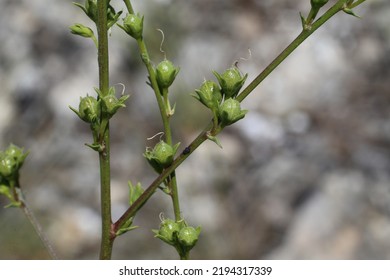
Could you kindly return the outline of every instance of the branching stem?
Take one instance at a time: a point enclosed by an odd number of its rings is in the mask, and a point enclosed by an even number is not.
[[[317,20],[313,23],[309,29],[303,29],[301,33],[263,70],[239,95],[236,99],[241,102],[271,73],[300,45],[321,26],[342,9],[347,0],[340,0],[327,11]]]
[[[301,44],[320,27],[338,12],[342,9],[347,0],[340,0],[335,4],[318,19],[311,26],[310,30],[304,30],[297,36],[295,40],[284,49],[260,74],[245,88],[237,98],[237,100],[241,102],[274,70]],[[114,229],[118,229],[125,224],[127,220],[134,216],[144,203],[152,196],[155,191],[173,171],[183,163],[187,157],[189,157],[202,143],[208,139],[207,135],[214,126],[211,122],[193,141],[174,161],[171,166],[165,169],[151,184],[145,191],[127,210],[114,224]],[[213,130],[213,137],[220,133],[223,129]],[[359,0],[360,3],[366,0]],[[124,0],[126,4],[129,0]]]
[[[172,133],[170,125],[170,119],[172,112],[169,101],[168,96],[168,88],[160,89],[157,80],[155,71],[153,66],[150,60],[149,54],[143,37],[137,40],[142,60],[145,65],[149,75],[149,80],[155,94],[163,124],[166,142],[168,144],[172,146]],[[174,210],[175,220],[177,221],[181,220],[181,214],[179,201],[178,194],[177,181],[174,169],[173,172],[167,177],[168,186],[172,200]],[[128,0],[124,0],[129,13],[134,14],[134,11],[130,1]]]

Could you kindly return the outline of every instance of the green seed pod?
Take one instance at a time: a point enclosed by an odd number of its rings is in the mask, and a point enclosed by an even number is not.
[[[161,166],[166,167],[170,165],[173,161],[174,153],[173,147],[163,141],[161,141],[155,146],[154,151],[154,156],[155,158]]]
[[[18,165],[14,158],[6,155],[5,154],[1,154],[0,157],[0,175],[5,178],[13,177],[12,176],[16,173],[18,169]]]
[[[102,113],[104,116],[108,116],[108,118],[110,118],[121,108],[126,107],[125,102],[129,97],[129,95],[123,95],[118,99],[115,95],[115,89],[114,87],[110,87],[108,92],[107,94],[103,96],[103,95],[99,89],[95,88],[96,91],[98,95],[101,99],[102,105]]]
[[[123,23],[122,29],[124,29],[126,33],[130,35],[132,37],[137,40],[141,38],[142,38],[143,30],[143,22],[144,18],[143,16],[141,17],[138,13],[137,15],[133,14],[129,14],[124,18]]]
[[[181,68],[176,67],[168,60],[164,60],[158,64],[156,68],[156,77],[158,84],[160,88],[168,88],[172,84],[180,69]]]
[[[247,78],[248,74],[246,74],[243,76],[236,66],[228,69],[221,75],[215,71],[213,71],[214,74],[218,80],[218,81],[220,85],[222,94],[224,95],[225,99],[230,98],[235,98],[239,91],[241,89]]]
[[[156,172],[160,173],[164,170],[163,169],[171,165],[174,159],[174,155],[175,155],[180,144],[181,143],[178,143],[172,147],[172,146],[161,140],[160,142],[156,144],[153,150],[147,149],[146,150],[144,154],[144,156],[148,161],[150,165],[154,168]]]
[[[69,27],[72,34],[78,35],[86,38],[90,38],[94,36],[94,34],[91,28],[85,26],[81,24],[76,24]]]
[[[219,105],[222,100],[222,95],[219,87],[215,82],[208,80],[210,81],[204,81],[201,86],[200,89],[195,90],[196,94],[191,95],[193,96],[200,101],[204,105],[212,110],[217,110]]]
[[[6,149],[5,154],[6,156],[11,158],[14,159],[17,164],[18,168],[19,168],[23,165],[24,161],[28,154],[28,152],[26,153],[24,153],[24,149],[17,146],[13,144],[9,144],[11,145]]]
[[[80,97],[79,109],[78,111],[75,109],[71,107],[69,108],[73,111],[84,121],[91,124],[94,123],[99,120],[100,116],[100,101],[96,101],[98,100],[94,97],[88,95],[85,97]]]
[[[196,229],[192,227],[183,227],[180,231],[178,235],[178,240],[181,245],[186,247],[187,250],[195,246],[198,240],[200,233],[200,227],[196,228]]]
[[[316,10],[319,9],[325,5],[329,0],[311,0],[311,4],[312,8]]]
[[[170,219],[166,219],[161,222],[160,228],[158,232],[158,235],[162,237],[161,239],[168,241],[171,243],[173,243],[175,242],[175,238],[174,234],[179,232],[180,231],[180,227],[179,224],[174,221]]]
[[[87,96],[83,98],[80,98],[79,110],[81,119],[89,123],[93,123],[94,122],[99,118],[100,114],[100,102],[98,102],[96,98],[91,96]]]
[[[120,104],[118,99],[113,95],[107,95],[102,98],[102,111],[110,116],[112,116],[116,113],[118,109],[125,106],[124,104]]]
[[[245,114],[249,111],[245,110],[241,110],[240,104],[237,100],[230,98],[226,100],[225,100],[223,104],[220,106],[219,111],[219,118],[221,122],[222,126],[230,125],[245,117]]]

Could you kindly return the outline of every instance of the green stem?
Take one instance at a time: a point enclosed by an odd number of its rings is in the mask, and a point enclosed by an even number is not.
[[[127,220],[134,216],[136,213],[148,199],[152,196],[155,191],[173,171],[185,161],[202,143],[208,139],[207,135],[214,125],[211,122],[174,161],[171,166],[165,169],[151,184],[144,192],[126,211],[115,223],[113,227],[116,230],[123,226]],[[294,41],[271,62],[271,64],[264,69],[241,93],[236,99],[241,102],[243,100],[285,59],[306,39],[315,31],[334,15],[341,10],[346,0],[340,0],[326,12],[325,12],[323,16],[313,23],[311,30],[303,30]],[[222,128],[215,131],[214,136],[220,133],[223,129]]]
[[[236,99],[241,102],[271,73],[300,45],[311,35],[334,15],[341,10],[346,0],[340,0],[326,12],[316,21],[312,25],[310,29],[304,29],[279,55],[258,75],[239,95]]]
[[[181,220],[181,213],[179,199],[178,189],[177,184],[176,173],[174,170],[169,177],[170,179],[170,195],[172,199],[173,210],[174,210],[175,221],[177,221],[177,222]]]
[[[151,85],[155,94],[163,124],[164,129],[165,137],[167,144],[172,145],[172,134],[170,126],[170,122],[171,110],[169,101],[168,96],[168,89],[166,88],[160,90],[157,80],[155,71],[153,66],[150,60],[149,54],[143,37],[137,40],[142,60],[144,63],[148,72]],[[175,220],[177,221],[181,220],[181,214],[179,201],[176,175],[173,168],[172,173],[168,177],[168,186],[170,190],[170,194],[174,210]],[[124,0],[124,1],[129,13],[134,14],[134,10],[131,4],[130,0]]]
[[[163,97],[157,82],[155,71],[150,59],[147,48],[145,42],[142,37],[141,38],[137,40],[142,60],[144,63],[148,72],[151,85],[155,95],[158,105],[160,113],[163,123],[165,134],[170,133],[169,123],[169,119],[166,113]]]
[[[366,1],[367,0],[359,0],[353,3],[352,4],[349,8],[352,9],[356,7]]]
[[[306,24],[309,25],[311,25],[313,21],[317,15],[320,9],[318,8],[311,8],[308,16],[306,20]]]
[[[103,149],[99,153],[100,172],[101,190],[101,207],[102,227],[101,238],[100,259],[111,259],[113,243],[115,234],[112,234],[111,229],[112,224],[111,213],[110,175],[110,139],[109,124],[107,116],[102,116],[102,122],[105,126],[105,129],[103,129],[99,136],[99,143]],[[97,24],[98,38],[98,54],[99,76],[99,89],[103,96],[108,95],[109,85],[109,65],[107,25],[107,0],[98,0],[98,20]]]
[[[191,155],[193,151],[195,151],[197,147],[199,147],[202,143],[208,139],[207,136],[208,131],[211,127],[211,124],[208,128],[198,135],[198,136],[174,161],[171,166],[167,167],[151,184],[143,193],[126,211],[115,223],[113,227],[115,231],[121,228],[126,222],[128,220],[133,217],[146,201],[153,195],[156,190],[177,167],[183,162],[184,162],[187,157]]]
[[[132,6],[130,1],[128,0],[124,0],[126,6],[128,11],[130,14],[134,14],[134,10]]]
[[[167,88],[164,88],[160,91],[162,91],[162,99],[163,103],[162,104],[163,106],[161,112],[161,116],[163,123],[165,136],[167,144],[171,145],[172,147],[172,134],[170,126],[170,122],[171,110],[170,103],[168,97],[169,92]],[[157,95],[156,93],[156,98],[158,98]],[[157,79],[156,82],[157,84]]]

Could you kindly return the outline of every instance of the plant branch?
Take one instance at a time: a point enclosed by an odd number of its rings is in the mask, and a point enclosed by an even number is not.
[[[167,167],[151,184],[144,192],[127,210],[118,220],[114,225],[114,229],[116,230],[123,226],[127,220],[134,216],[137,212],[148,199],[152,196],[155,191],[178,166],[185,161],[186,158],[201,145],[204,141],[208,139],[207,136],[208,131],[211,127],[211,124],[208,128],[201,133],[196,138],[190,145],[186,147],[182,153],[175,159],[171,166]]]
[[[352,9],[358,6],[367,0],[359,0],[353,3],[352,4],[349,8]]]
[[[148,199],[152,196],[155,191],[174,170],[184,162],[186,158],[192,154],[202,143],[208,139],[209,130],[213,128],[213,124],[211,122],[193,141],[190,145],[186,147],[182,153],[175,159],[171,166],[165,169],[151,184],[144,192],[126,211],[114,224],[113,228],[116,230],[123,226],[127,220],[134,216],[136,213]],[[340,0],[326,12],[316,21],[311,26],[311,30],[303,30],[292,43],[291,43],[266,67],[241,93],[236,99],[240,102],[246,98],[269,74],[279,66],[281,62],[287,58],[292,52],[320,27],[339,11],[341,10],[346,1],[347,0]],[[214,137],[224,129],[222,128],[216,130],[213,134]]]
[[[33,213],[24,200],[23,201],[22,199],[20,208],[21,208],[25,215],[32,225],[34,229],[48,253],[53,260],[57,260],[58,258],[51,243],[50,242],[40,224]]]
[[[128,0],[124,0],[126,6],[128,11],[130,14],[134,14],[134,10],[130,1]]]
[[[155,94],[163,124],[166,142],[172,146],[172,134],[170,124],[171,109],[168,97],[168,89],[166,88],[160,90],[157,80],[155,71],[150,59],[146,45],[142,36],[141,38],[137,40],[142,60],[146,66],[149,76],[149,80]],[[179,201],[178,194],[177,181],[174,169],[172,173],[168,177],[168,186],[170,190],[170,194],[174,210],[175,220],[178,221],[181,219],[181,214]],[[134,10],[131,4],[130,0],[124,0],[129,13],[134,15]]]
[[[271,73],[300,45],[311,35],[320,27],[343,8],[343,6],[347,0],[340,0],[327,11],[307,29],[303,29],[303,31],[273,60],[251,83],[242,91],[236,99],[241,102]]]
[[[103,149],[99,153],[100,172],[101,190],[101,206],[102,228],[101,238],[100,259],[111,259],[112,249],[114,239],[111,230],[112,223],[111,216],[111,205],[110,182],[110,137],[108,117],[103,115],[101,123],[107,123],[105,129],[99,134],[99,143]],[[109,66],[107,24],[107,0],[98,0],[98,18],[97,22],[98,40],[98,54],[99,76],[99,90],[104,97],[108,94],[109,86]]]
[[[27,218],[33,227],[34,229],[48,253],[53,260],[57,260],[58,258],[51,243],[47,237],[42,227],[29,207],[24,198],[23,192],[22,191],[20,187],[19,181],[17,178],[16,180],[12,180],[10,183],[13,191],[14,201],[20,203],[18,207],[20,207]]]

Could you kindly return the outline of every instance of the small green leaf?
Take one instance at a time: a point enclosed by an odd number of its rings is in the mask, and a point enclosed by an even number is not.
[[[130,182],[132,181],[128,181],[129,191],[129,204],[130,206],[141,196],[144,191],[144,190],[142,187],[140,182],[138,182],[135,186]]]
[[[83,25],[83,24],[78,23],[69,27],[71,33],[77,35],[87,38],[92,38],[94,37],[94,33],[91,28],[88,27]]]
[[[217,144],[221,149],[223,148],[218,138],[217,137],[212,135],[208,132],[206,136],[207,136],[207,138]]]
[[[346,14],[351,15],[355,17],[360,19],[361,17],[355,14],[353,10],[348,8],[344,8],[343,10]]]

